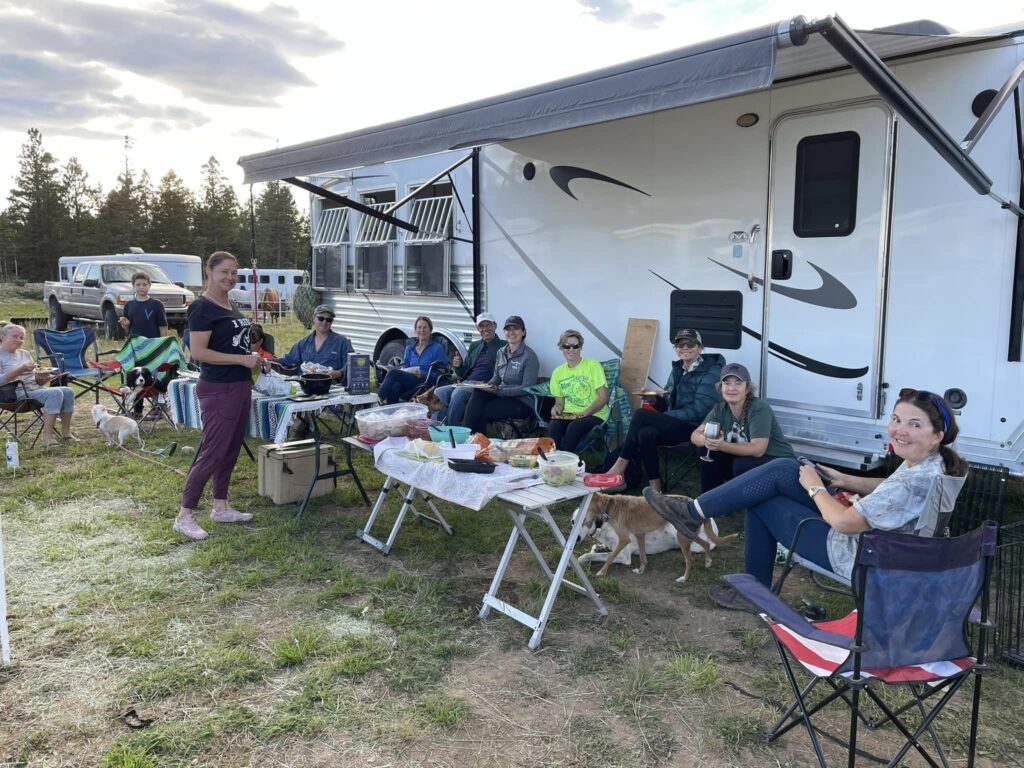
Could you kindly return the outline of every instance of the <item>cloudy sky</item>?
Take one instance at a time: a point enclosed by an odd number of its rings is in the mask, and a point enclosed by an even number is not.
[[[0,208],[4,207],[28,127],[41,129],[45,146],[62,162],[76,155],[93,178],[108,190],[126,161],[125,136],[131,137],[126,159],[135,171],[148,170],[155,181],[172,168],[194,189],[200,185],[200,166],[215,154],[233,182],[240,183],[239,156],[409,116],[581,72],[800,14],[812,17],[837,12],[858,29],[930,17],[964,32],[1024,19],[1024,0],[978,0],[957,4],[920,0],[502,0],[278,0],[0,0]]]

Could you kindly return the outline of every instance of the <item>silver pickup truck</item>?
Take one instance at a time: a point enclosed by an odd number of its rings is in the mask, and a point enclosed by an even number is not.
[[[107,338],[119,338],[123,334],[118,321],[127,302],[135,297],[131,281],[132,275],[141,271],[149,275],[152,285],[149,297],[160,300],[164,305],[169,327],[182,333],[187,326],[186,310],[195,298],[194,294],[180,285],[173,283],[159,267],[145,263],[96,261],[83,263],[77,267],[70,282],[48,281],[44,283],[43,300],[47,307],[50,325],[55,330],[65,330],[69,321],[73,319],[101,321]]]

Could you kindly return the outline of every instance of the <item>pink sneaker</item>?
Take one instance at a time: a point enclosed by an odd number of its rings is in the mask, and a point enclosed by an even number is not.
[[[208,538],[208,533],[199,526],[194,517],[190,516],[183,519],[175,519],[172,530],[192,540],[199,541]]]
[[[241,512],[229,507],[222,511],[213,510],[211,513],[211,519],[216,522],[221,523],[230,523],[247,522],[253,520],[253,514]]]

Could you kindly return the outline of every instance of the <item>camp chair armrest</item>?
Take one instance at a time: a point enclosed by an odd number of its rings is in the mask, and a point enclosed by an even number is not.
[[[803,531],[805,525],[816,524],[820,524],[831,527],[823,518],[817,517],[809,517],[800,521],[796,527],[792,541],[788,545],[787,557],[782,570],[782,574],[777,582],[773,585],[772,590],[775,594],[780,594],[784,582],[786,577],[791,571],[793,567],[793,559],[796,552],[798,542]]]
[[[109,351],[96,353],[97,359],[101,357],[108,356],[114,356],[120,353],[121,350],[111,350]]]
[[[727,583],[752,604],[773,623],[782,625],[794,633],[805,638],[850,650],[853,645],[853,638],[818,629],[767,587],[760,583],[752,574],[730,574],[722,577],[723,581]]]
[[[51,360],[58,368],[63,368],[64,357],[64,353],[43,354],[37,351],[36,358],[40,360]]]

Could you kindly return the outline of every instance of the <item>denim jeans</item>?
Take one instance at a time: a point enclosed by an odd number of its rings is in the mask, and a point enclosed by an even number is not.
[[[773,460],[773,457],[738,456],[718,451],[710,451],[711,461],[699,461],[698,466],[701,482],[701,492],[707,492],[740,475]]]
[[[386,404],[393,404],[408,400],[415,389],[424,383],[424,379],[398,369],[391,369],[378,388],[378,397]]]
[[[777,543],[790,547],[798,524],[806,518],[822,518],[816,505],[798,481],[799,463],[794,459],[780,458],[754,468],[708,492],[700,495],[697,500],[705,517],[716,517],[746,507],[745,530],[745,570],[765,585],[770,586]],[[832,570],[827,551],[827,534],[830,529],[828,525],[812,524],[804,527],[796,549],[796,553],[824,568]]]
[[[465,409],[474,390],[468,387],[457,387],[452,384],[435,388],[434,394],[447,406],[446,412],[438,412],[435,417],[439,420],[444,419],[446,424],[461,425],[464,417]]]

